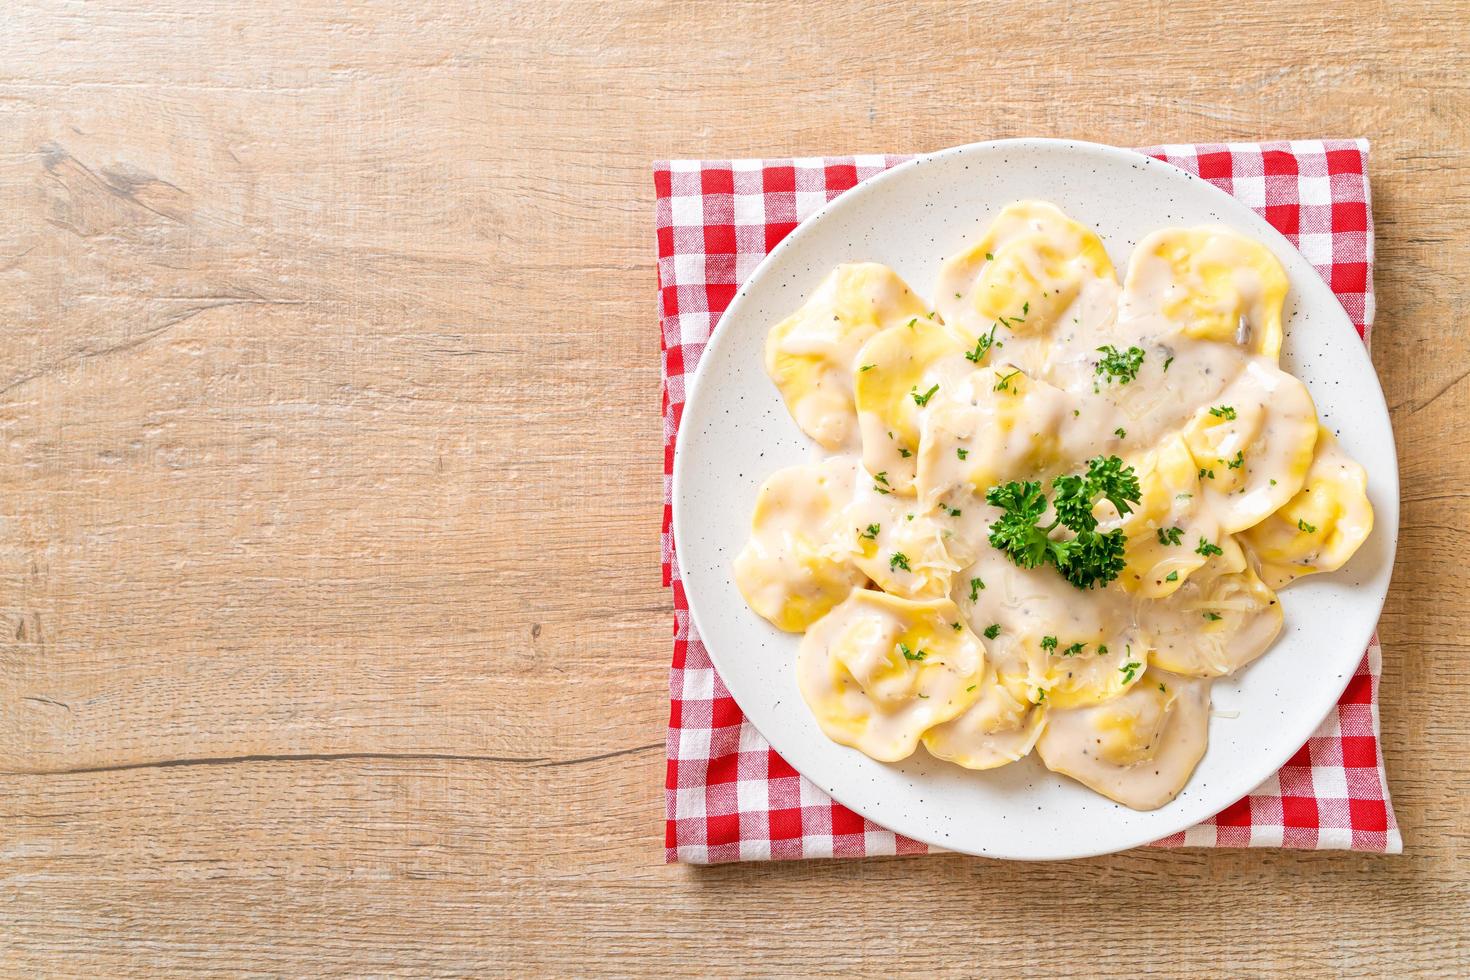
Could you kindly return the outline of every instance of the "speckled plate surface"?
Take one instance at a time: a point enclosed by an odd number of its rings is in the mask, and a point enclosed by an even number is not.
[[[673,517],[680,564],[694,621],[726,686],[751,721],[785,759],[843,804],[888,828],[938,847],[1000,858],[1059,859],[1113,852],[1161,839],[1220,811],[1267,779],[1304,743],[1340,696],[1368,644],[1387,592],[1398,528],[1398,476],[1387,409],[1371,361],[1336,298],[1307,261],[1264,220],[1223,192],[1180,170],[1128,150],[1057,140],[1010,140],[951,148],[893,168],[842,195],[794,231],[759,266],[730,305],[703,356],[683,417],[674,469]],[[780,632],[749,610],[733,582],[731,562],[744,543],[758,486],[770,472],[818,457],[816,447],[799,432],[763,369],[763,345],[769,327],[794,309],[832,267],[846,261],[879,261],[892,267],[923,295],[930,294],[942,257],[980,234],[1003,205],[1023,197],[1050,201],[1100,234],[1116,267],[1125,269],[1134,244],[1148,232],[1169,225],[1225,224],[1266,244],[1281,260],[1291,281],[1282,365],[1306,382],[1323,421],[1368,472],[1376,529],[1354,559],[1338,573],[1308,577],[1281,592],[1286,626],[1272,650],[1238,676],[1215,682],[1209,750],[1181,795],[1162,809],[1136,813],[1044,769],[1035,757],[990,772],[972,772],[930,758],[922,748],[901,764],[883,764],[825,738],[798,692],[793,667],[800,637]]]

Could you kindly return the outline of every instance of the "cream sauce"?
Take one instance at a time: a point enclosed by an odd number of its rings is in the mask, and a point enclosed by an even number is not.
[[[890,269],[874,262],[840,265],[820,285],[801,309],[771,329],[766,348],[766,366],[800,428],[829,451],[852,448],[856,435],[853,413],[853,380],[857,351],[879,331],[925,313],[921,299]]]
[[[932,311],[881,266],[841,266],[799,313],[773,329],[770,351],[820,359],[773,371],[800,425],[826,446],[862,451],[778,474],[761,490],[750,544],[736,562],[737,580],[754,609],[785,629],[811,629],[802,645],[801,689],[830,737],[885,760],[907,755],[921,737],[932,754],[976,769],[1003,765],[1038,747],[1046,764],[1129,806],[1155,807],[1175,796],[1204,750],[1208,678],[1230,674],[1264,653],[1282,628],[1274,587],[1308,571],[1336,569],[1362,543],[1373,523],[1361,472],[1320,428],[1306,387],[1277,366],[1286,276],[1265,247],[1222,229],[1167,229],[1139,243],[1121,288],[1096,236],[1045,203],[1022,202],[1005,209],[984,238],[943,264]],[[1127,536],[1124,572],[1107,586],[1079,591],[1048,566],[1022,569],[987,540],[998,511],[983,499],[988,488],[1012,480],[1050,481],[1109,454],[1121,457],[1140,478],[1141,500],[1123,515],[1104,500],[1094,508],[1102,530],[1122,528]],[[899,668],[891,653],[920,620],[965,651],[929,662],[957,665],[952,677]]]
[[[984,667],[984,647],[964,626],[949,600],[918,602],[860,588],[808,631],[800,646],[797,665],[798,686],[825,733],[835,741],[852,746],[881,761],[895,761],[911,755],[924,732],[961,714],[975,702]]]
[[[734,562],[735,582],[752,609],[782,630],[803,632],[867,579],[839,544],[847,525],[842,513],[849,504],[858,467],[854,458],[837,457],[819,464],[787,468],[774,474],[761,486],[752,521],[752,536]]]
[[[1344,453],[1334,437],[1324,427],[1319,433],[1312,461],[1301,491],[1271,516],[1245,533],[1244,539],[1262,563],[1262,577],[1268,586],[1279,588],[1304,575],[1337,570],[1356,552],[1373,528],[1374,516],[1366,495],[1366,475],[1362,467]]]
[[[1206,750],[1209,715],[1209,681],[1182,677],[1152,668],[1123,696],[1093,707],[1051,711],[1037,746],[1038,753],[1048,768],[1071,777],[1106,796],[1135,809],[1153,810],[1172,800],[1183,787]]]

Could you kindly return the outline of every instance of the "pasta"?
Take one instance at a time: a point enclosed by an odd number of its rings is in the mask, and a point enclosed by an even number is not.
[[[823,462],[779,471],[760,489],[748,544],[735,562],[736,581],[752,609],[783,630],[804,633],[796,666],[800,690],[827,736],[886,762],[908,757],[920,743],[934,756],[977,771],[1009,764],[1035,751],[1046,766],[1130,807],[1151,810],[1175,798],[1207,747],[1211,680],[1239,670],[1266,652],[1283,627],[1277,590],[1299,576],[1341,568],[1373,529],[1365,475],[1320,425],[1307,387],[1278,366],[1287,277],[1266,247],[1225,228],[1163,229],[1137,244],[1121,285],[1098,236],[1050,204],[1025,200],[1004,208],[981,239],[944,262],[930,306],[888,268],[871,263],[840,266],[767,340],[767,368],[798,425],[828,453]]]

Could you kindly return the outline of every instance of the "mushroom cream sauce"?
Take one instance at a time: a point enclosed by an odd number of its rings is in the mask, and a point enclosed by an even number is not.
[[[1321,426],[1304,384],[1278,367],[1287,278],[1268,249],[1225,228],[1163,229],[1139,242],[1121,285],[1098,236],[1045,202],[1022,201],[1004,208],[981,240],[945,260],[930,304],[882,264],[842,264],[767,338],[766,365],[798,426],[826,451],[822,461],[779,471],[766,480],[755,503],[751,538],[735,562],[736,582],[752,608],[782,630],[805,633],[796,663],[800,690],[826,735],[884,762],[906,758],[918,748],[973,770],[1003,766],[1036,750],[1046,766],[1134,809],[1155,809],[1178,795],[1206,749],[1211,679],[1232,673],[1263,654],[1282,628],[1276,590],[1301,575],[1340,568],[1369,534],[1373,519],[1362,470]],[[988,540],[990,525],[1003,511],[985,502],[987,489],[1011,481],[1037,480],[1050,498],[1053,477],[1082,472],[1096,458],[1117,457],[1136,474],[1141,497],[1124,515],[1104,497],[1092,509],[1100,531],[1126,534],[1122,571],[1094,589],[1073,586],[1052,563],[1024,569]]]

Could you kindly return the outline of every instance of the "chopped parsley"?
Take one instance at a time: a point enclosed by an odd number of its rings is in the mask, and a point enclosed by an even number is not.
[[[1171,572],[1165,577],[1165,581],[1170,582],[1174,582],[1178,580],[1179,574],[1177,570]]]
[[[886,471],[881,471],[874,476],[875,481],[881,484],[888,485],[888,481]]]
[[[987,627],[982,634],[988,639],[995,639],[999,634],[1001,630],[1001,625],[997,623]]]
[[[1098,647],[1097,654],[1102,657],[1108,653],[1108,647],[1104,644],[1100,644]]]
[[[1049,561],[1076,588],[1087,589],[1113,581],[1123,569],[1126,533],[1120,528],[1104,533],[1097,531],[1098,522],[1092,511],[1098,499],[1107,499],[1122,517],[1132,512],[1130,504],[1140,502],[1141,492],[1135,471],[1116,456],[1090,459],[1086,474],[1058,476],[1052,481],[1054,520],[1049,526],[1037,526],[1049,507],[1040,481],[1014,481],[989,488],[985,500],[1006,512],[990,526],[989,542],[1004,553],[1018,566],[1031,569]],[[1074,533],[1071,539],[1054,540],[1051,535],[1060,525]]]
[[[1163,365],[1163,371],[1167,372],[1175,357],[1171,354],[1166,359]]]
[[[939,390],[939,386],[936,382],[928,391],[923,394],[919,394],[916,385],[911,390],[911,395],[916,405],[922,407],[926,405],[933,396]]]
[[[1139,662],[1134,661],[1130,661],[1118,669],[1121,673],[1125,674],[1123,680],[1125,684],[1132,682],[1138,670],[1143,665]]]
[[[1196,553],[1206,557],[1222,555],[1223,551],[1221,548],[1211,543],[1205,537],[1200,537],[1198,545],[1196,549]]]
[[[1020,368],[1006,375],[999,378],[993,389],[995,391],[1010,391],[1010,380],[1021,373]]]
[[[1037,698],[1034,704],[1042,704],[1046,699],[1046,692],[1044,689],[1037,687]]]
[[[962,298],[962,294],[958,292],[954,293],[956,299],[960,299]]]
[[[1158,686],[1161,693],[1167,693],[1165,685],[1161,682]]]
[[[1306,522],[1302,519],[1299,518],[1297,522],[1297,526],[1299,530],[1305,533],[1312,534],[1317,532],[1317,527]]]
[[[892,492],[890,490],[876,484],[875,484],[873,489],[880,494],[888,495]]]
[[[927,652],[922,650],[915,652],[910,650],[908,646],[901,642],[897,645],[903,656],[906,661],[923,661],[927,656]]]
[[[1205,479],[1203,478],[1215,479],[1215,474],[1213,469],[1204,468],[1200,468],[1198,475],[1198,479]]]
[[[949,512],[950,516],[955,517],[961,516],[962,512],[960,509],[950,507]],[[942,509],[944,505],[941,504]]]
[[[964,448],[957,447],[956,451],[957,457],[961,460],[965,460],[968,454],[968,450]]]
[[[1203,614],[1204,618],[1212,622],[1220,621],[1223,617],[1216,612],[1208,611]]]
[[[895,552],[890,558],[890,569],[902,569],[906,571],[911,571],[909,560],[905,554],[901,552]]]
[[[860,367],[860,372],[866,372],[872,369],[877,366],[874,364],[867,364]]]
[[[1096,367],[1096,374],[1110,383],[1125,384],[1135,379],[1145,356],[1144,350],[1133,345],[1125,351],[1120,351],[1111,344],[1096,349],[1103,354]]]
[[[958,621],[951,624],[954,631],[961,631],[961,625]]]
[[[1208,414],[1217,418],[1221,418],[1230,421],[1236,420],[1237,416],[1236,410],[1232,406],[1222,405],[1223,406],[1211,407]]]
[[[1085,644],[1081,642],[1076,642],[1066,648],[1062,651],[1063,656],[1073,656],[1081,653],[1085,649]]]
[[[972,692],[976,689],[977,685],[970,685],[966,690],[967,693]]]
[[[1243,455],[1243,450],[1237,452],[1236,456],[1227,463],[1227,467],[1232,470],[1241,468],[1244,462]]]
[[[978,363],[990,349],[995,341],[995,334],[998,324],[993,324],[989,334],[980,336],[976,342],[975,349],[965,354],[966,359],[974,363]]]
[[[908,322],[907,327],[911,329],[915,327],[917,321],[917,317],[914,317]]]
[[[912,456],[912,452],[906,448],[899,447],[898,451],[902,458],[909,458]]]
[[[987,252],[985,257],[987,261],[993,261],[994,257],[993,253]]]
[[[870,540],[875,540],[877,535],[881,531],[881,527],[878,523],[868,524],[863,533],[860,534],[860,537]]]
[[[1125,429],[1121,427],[1114,430],[1114,434],[1120,439],[1127,439],[1127,433]]]
[[[1181,527],[1176,526],[1169,528],[1160,528],[1156,529],[1156,534],[1160,545],[1171,546],[1176,546],[1180,544],[1183,531]]]
[[[974,602],[978,600],[978,591],[986,589],[985,583],[979,577],[970,579],[970,601]]]
[[[1049,635],[1043,637],[1041,641],[1041,649],[1054,652],[1057,648],[1058,644],[1058,639],[1054,636]]]

